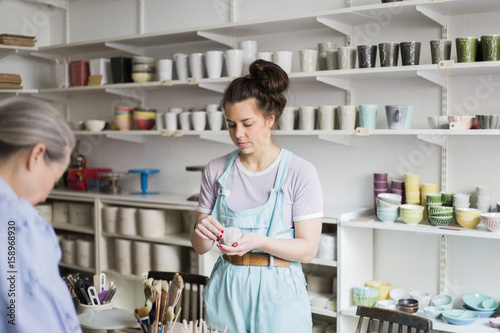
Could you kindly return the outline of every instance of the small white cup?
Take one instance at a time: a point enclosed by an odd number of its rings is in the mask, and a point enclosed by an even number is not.
[[[223,52],[221,51],[207,51],[205,54],[205,60],[208,78],[220,78],[221,76],[223,64]]]
[[[293,52],[291,51],[277,51],[273,56],[273,58],[274,62],[278,65],[288,74],[290,74],[292,70],[292,64]]]
[[[189,76],[188,69],[188,55],[183,53],[175,53],[173,56],[175,62],[175,66],[177,74],[178,79],[183,81],[187,80],[188,76]]]
[[[218,131],[222,129],[223,121],[224,117],[224,113],[220,111],[216,111],[212,112],[207,112],[207,117],[208,123],[210,130],[214,131]]]
[[[187,131],[191,130],[191,112],[187,111],[183,111],[178,114],[179,124],[180,122],[180,128],[185,131]]]
[[[191,113],[191,120],[193,127],[194,131],[201,131],[205,130],[207,117],[207,112],[205,111],[195,111]]]
[[[243,60],[243,74],[248,74],[249,72],[249,66],[252,62],[256,60],[257,49],[257,45],[258,45],[257,41],[251,40],[247,40],[245,41],[240,41],[239,44],[240,49],[244,51]]]
[[[257,59],[260,59],[272,62],[273,60],[273,53],[271,52],[258,52],[257,55]]]
[[[299,130],[314,130],[315,125],[316,107],[310,106],[303,106],[305,107],[300,107],[299,112]]]
[[[355,128],[356,116],[356,106],[352,105],[342,105],[338,107],[338,109],[339,125],[341,130],[352,130]]]
[[[95,265],[94,246],[94,242],[82,239],[76,239],[76,261],[77,265],[86,268],[93,268]]]
[[[321,130],[333,130],[334,128],[335,116],[335,112],[336,106],[330,105],[323,105],[319,107],[318,112],[318,125],[317,127]]]
[[[191,76],[191,77],[195,78],[200,79],[204,77],[205,65],[204,53],[191,53],[189,57],[189,65]]]
[[[295,117],[295,113],[297,108],[293,107],[285,107],[282,114],[279,119],[279,126],[280,130],[289,131],[294,130]]]
[[[166,112],[164,115],[165,124],[165,128],[170,131],[176,131],[178,127],[177,121],[178,115],[178,113],[170,112]]]
[[[120,234],[127,235],[137,235],[136,224],[136,217],[137,209],[129,207],[121,207],[119,210],[119,217],[118,230]]]
[[[115,266],[118,273],[123,274],[132,274],[132,243],[130,240],[120,239],[115,239]]]
[[[163,130],[165,128],[164,119],[164,114],[159,112],[157,112],[156,115],[156,129],[159,130]]]
[[[244,54],[243,50],[237,49],[230,49],[232,50],[227,50],[224,52],[224,56],[226,64],[226,68],[228,76],[231,77],[237,77],[242,75],[243,69],[243,60]]]
[[[299,50],[299,59],[300,71],[303,72],[313,72],[317,70],[318,51],[313,49],[307,49],[303,50]]]
[[[161,59],[157,61],[157,66],[156,70],[157,74],[157,79],[160,81],[168,80],[172,80],[172,76],[173,62],[171,59]]]
[[[143,276],[147,274],[151,269],[151,243],[147,242],[133,241],[134,265],[134,269],[133,271],[135,275]]]
[[[110,206],[106,206],[102,208],[103,222],[103,228],[105,232],[114,233],[118,232],[117,231],[117,224],[119,207]]]

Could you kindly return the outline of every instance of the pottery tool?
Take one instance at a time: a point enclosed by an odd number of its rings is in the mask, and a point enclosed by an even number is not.
[[[162,326],[162,332],[171,332],[173,329],[174,314],[173,307],[168,307],[166,311],[165,325]],[[166,329],[165,331],[163,330]]]
[[[84,288],[84,282],[81,280],[77,280],[76,282],[76,286],[83,296],[87,305],[92,305],[92,304],[88,295]]]
[[[159,323],[161,318],[160,315],[162,288],[162,281],[160,280],[156,282],[155,289],[155,297],[156,309],[157,309],[155,318],[154,333],[158,332]]]
[[[143,332],[144,333],[148,333],[148,329],[147,324],[143,322],[143,318],[147,318],[148,316],[148,311],[147,307],[144,307],[140,308],[136,308],[134,311],[134,316],[137,320]]]
[[[106,296],[103,300],[102,304],[106,304],[110,303],[113,297],[116,292],[116,286],[112,286],[112,288],[107,292]],[[105,290],[104,292],[106,292]]]
[[[101,273],[100,275],[99,282],[99,292],[101,292],[105,290],[106,288],[106,275],[105,273]]]
[[[97,289],[99,287],[100,283],[99,279],[99,275],[93,275],[93,286]]]
[[[181,295],[182,291],[184,287],[184,283],[182,277],[177,273],[175,273],[170,286],[168,301],[168,306],[170,306],[175,307]]]
[[[73,301],[75,308],[77,311],[78,313],[78,307],[80,303],[80,302],[76,294],[74,289],[71,288],[71,293]]]
[[[92,286],[88,288],[88,292],[91,303],[91,305],[101,305],[101,303],[99,299],[97,291],[95,288],[95,287]]]
[[[148,331],[151,332],[149,333],[154,332],[154,321],[156,317],[156,304],[154,301],[152,304],[151,310],[150,310],[148,315],[149,319],[149,324]]]
[[[168,282],[166,281],[162,281],[161,284],[161,292],[160,313],[160,321],[162,324],[162,332],[164,332],[163,328],[165,323],[165,316],[167,311],[168,295]]]
[[[75,279],[70,275],[67,278],[67,282],[68,282],[72,289],[75,293],[78,299],[81,304],[87,304],[86,300],[77,286],[76,283]]]
[[[106,299],[107,295],[109,292],[108,290],[104,290],[100,292],[99,293],[98,295],[99,301],[102,303],[100,304],[104,304],[104,300]]]
[[[153,290],[152,283],[153,285],[153,280],[151,277],[150,279],[144,280],[143,285],[144,283],[144,289],[145,299],[146,301],[154,299],[153,298]]]

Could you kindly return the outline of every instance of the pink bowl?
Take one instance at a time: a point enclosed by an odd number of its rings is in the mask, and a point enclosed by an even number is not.
[[[465,129],[471,129],[475,122],[475,116],[448,116],[448,119],[450,123],[453,122],[461,122],[465,123]]]
[[[117,128],[121,130],[122,131],[130,130],[132,126],[132,119],[115,119],[114,122]]]
[[[137,116],[134,120],[134,122],[136,126],[139,130],[148,130],[152,129],[155,125],[156,121],[155,119],[138,119]]]
[[[496,212],[498,213],[484,213],[480,214],[481,221],[491,232],[500,233],[500,213]]]

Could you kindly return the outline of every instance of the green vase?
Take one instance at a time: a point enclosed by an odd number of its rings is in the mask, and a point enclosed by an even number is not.
[[[474,37],[464,37],[460,38],[456,38],[457,60],[459,62],[476,62],[476,57],[477,43],[478,39]]]

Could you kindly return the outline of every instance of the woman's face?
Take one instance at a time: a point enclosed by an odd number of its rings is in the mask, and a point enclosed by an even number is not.
[[[240,149],[243,154],[250,154],[261,151],[267,148],[271,143],[271,128],[274,122],[274,117],[265,119],[261,111],[258,109],[256,100],[252,98],[244,101],[232,104],[228,102],[225,107],[225,112],[230,136],[235,145]]]

